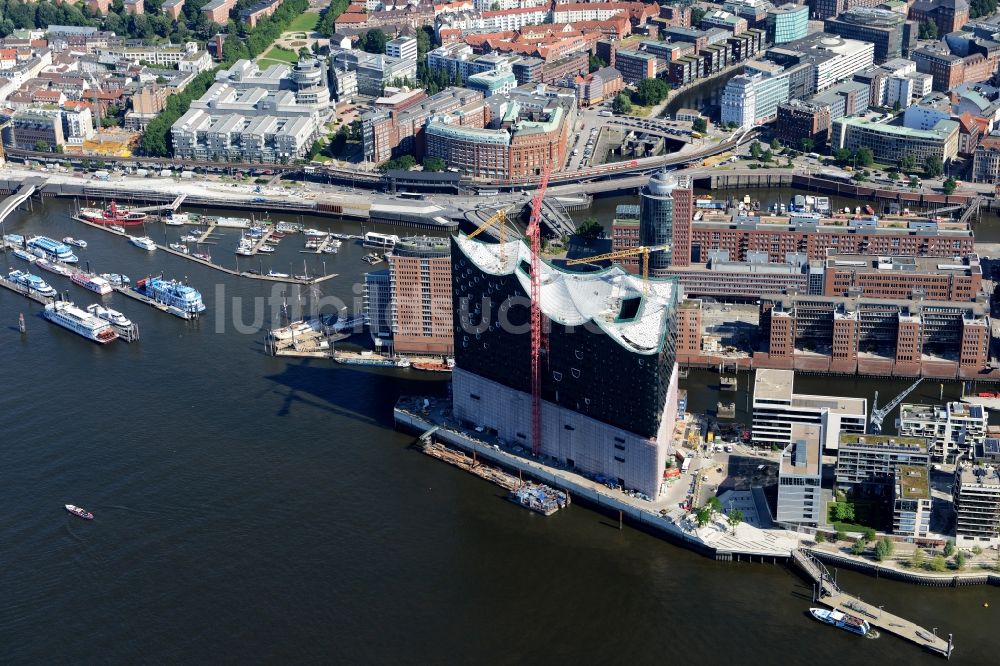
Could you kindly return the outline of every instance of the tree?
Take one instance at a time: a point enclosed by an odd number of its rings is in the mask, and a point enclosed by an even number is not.
[[[928,155],[923,164],[925,174],[931,178],[935,178],[941,176],[944,172],[943,162],[941,157],[937,155]]]
[[[592,54],[589,58],[589,71],[594,72],[602,68],[607,67],[607,62],[598,56]]]
[[[866,544],[864,540],[859,538],[852,544],[851,551],[853,555],[860,556],[865,552],[866,548]]]
[[[845,530],[838,529],[835,533],[834,541],[837,542],[845,541],[847,537]]]
[[[739,524],[743,522],[744,518],[743,512],[737,509],[731,511],[728,516],[727,521],[729,525],[734,531]]]
[[[930,562],[929,566],[932,571],[938,572],[942,572],[946,571],[947,567],[947,562],[944,556],[940,555],[936,555]]]
[[[982,554],[983,550],[980,546],[976,545],[977,546],[973,546],[971,550],[973,554],[974,555],[978,556]]]
[[[691,7],[691,26],[697,26],[701,21],[707,12],[702,8],[697,6]]]
[[[894,548],[893,542],[889,538],[884,538],[877,541],[875,549],[876,559],[881,562],[886,560],[893,554]]]
[[[938,29],[936,23],[933,21],[927,21],[920,24],[918,32],[918,37],[921,39],[933,40],[938,38]]]
[[[955,546],[953,540],[949,540],[945,545],[943,551],[944,557],[949,557],[953,555],[955,551]]]
[[[386,161],[378,167],[379,171],[383,172],[383,173],[394,170],[410,170],[416,166],[416,159],[411,155],[404,155],[398,158]]]
[[[888,173],[888,178],[893,181],[898,181],[900,178],[899,172],[895,169],[891,169]]]
[[[614,99],[612,103],[612,111],[617,114],[621,115],[631,113],[632,109],[632,105],[628,96],[623,93],[619,93]]]
[[[915,176],[911,176],[909,180],[909,187],[913,189],[916,189],[919,185],[920,184],[919,179]]]
[[[764,152],[761,158],[764,162],[771,162],[774,158],[772,150],[769,148],[764,151]]]
[[[634,101],[643,106],[652,106],[657,104],[667,97],[670,91],[670,87],[668,83],[661,79],[653,78],[647,78],[640,81],[637,85],[635,94],[633,96]]]
[[[924,555],[924,551],[918,547],[913,552],[910,559],[910,564],[913,569],[919,569],[923,567],[925,559]]]
[[[863,533],[863,537],[866,542],[871,542],[875,540],[876,536],[876,531],[871,528],[866,528]]]
[[[815,535],[814,541],[818,544],[826,542],[826,537],[825,532],[817,531]]]
[[[901,104],[899,100],[898,99],[894,101],[893,106],[893,113],[898,115],[901,110]]]
[[[707,507],[702,507],[696,511],[696,520],[699,527],[702,527],[708,524],[711,520],[712,515],[711,510]]]
[[[837,522],[848,522],[854,520],[854,505],[844,501],[832,502],[834,520]]]
[[[770,143],[771,150],[776,152],[781,149],[781,143],[775,136]]]
[[[910,154],[905,154],[899,161],[899,170],[905,173],[913,172],[917,167],[916,158]]]
[[[708,128],[708,124],[706,118],[699,117],[694,120],[692,126],[693,131],[701,133],[705,133]]]
[[[997,0],[971,0],[970,5],[970,17],[974,19],[990,15],[996,12],[997,8]]]
[[[707,505],[713,512],[722,512],[722,508],[723,508],[721,500],[717,496],[713,496],[708,500]]]
[[[960,571],[964,569],[966,563],[967,557],[964,551],[957,551],[954,556],[954,560],[956,567]]]
[[[812,152],[815,146],[815,143],[813,139],[808,137],[803,137],[805,138],[800,139],[800,146],[802,151],[807,153]]]
[[[427,172],[438,172],[445,171],[447,167],[446,163],[442,158],[434,157],[426,157],[423,161],[423,170]]]
[[[758,141],[754,141],[750,147],[750,153],[754,160],[759,160],[762,154],[762,150],[761,145]]]
[[[865,147],[857,149],[856,158],[859,165],[866,167],[870,167],[874,162],[874,155],[872,149]]]
[[[576,235],[585,240],[595,240],[604,236],[604,228],[595,217],[588,217],[576,228]]]
[[[323,149],[323,143],[319,140],[315,140],[307,154],[307,158],[310,160],[313,160],[320,155]]]
[[[372,28],[363,35],[360,41],[363,50],[370,53],[377,54],[384,54],[387,38],[384,32],[378,28]]]
[[[834,157],[837,165],[842,167],[847,165],[853,160],[853,156],[850,150],[846,148],[839,148],[834,153]]]
[[[957,183],[953,177],[949,176],[943,183],[942,187],[943,191],[946,195],[950,195],[954,193],[957,188]]]
[[[37,140],[33,146],[35,151],[40,152],[50,152],[50,145],[47,141],[41,140]]]

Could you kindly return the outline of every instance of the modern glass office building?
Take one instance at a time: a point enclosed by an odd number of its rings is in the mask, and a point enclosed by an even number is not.
[[[768,10],[766,20],[766,27],[767,39],[774,44],[781,44],[803,38],[808,34],[809,6],[788,3]]]

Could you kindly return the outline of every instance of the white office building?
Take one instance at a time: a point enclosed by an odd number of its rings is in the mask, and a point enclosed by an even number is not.
[[[403,60],[411,60],[416,62],[418,55],[417,39],[410,37],[399,37],[386,43],[385,55]]]
[[[777,522],[815,525],[823,521],[823,502],[821,496],[821,464],[822,456],[821,447],[822,427],[816,424],[797,423],[791,426],[791,443],[784,448],[779,465],[779,479],[776,516]]]
[[[793,392],[794,371],[790,370],[758,369],[755,376],[753,403],[752,438],[755,446],[773,446],[783,450],[792,442],[792,427],[796,424],[813,424],[821,427],[821,440],[824,450],[830,451],[838,449],[840,433],[864,434],[867,415],[867,400],[863,398],[838,397],[797,394]]]

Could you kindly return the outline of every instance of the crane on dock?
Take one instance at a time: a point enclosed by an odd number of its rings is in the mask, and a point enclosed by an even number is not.
[[[877,434],[881,432],[883,422],[886,416],[898,406],[924,379],[919,377],[914,383],[904,390],[891,401],[881,408],[878,408],[878,391],[876,390],[872,408],[870,422],[873,433]]]
[[[531,250],[530,275],[531,284],[530,305],[531,345],[532,430],[532,452],[536,457],[541,451],[541,377],[540,358],[543,335],[540,304],[541,275],[540,242],[540,230],[544,198],[552,168],[551,163],[545,166],[539,186],[531,203],[531,212],[526,234],[529,238]]]
[[[669,244],[655,246],[641,246],[619,250],[599,255],[567,260],[565,265],[570,266],[608,260],[612,261],[641,254],[642,260],[643,294],[648,296],[649,281],[648,283],[649,265],[649,256],[651,252],[660,251],[669,251],[671,247]]]

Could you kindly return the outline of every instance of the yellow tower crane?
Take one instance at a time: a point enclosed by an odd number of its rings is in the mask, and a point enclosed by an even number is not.
[[[608,260],[612,261],[642,254],[643,296],[648,295],[649,283],[648,279],[649,271],[649,256],[651,252],[669,250],[671,245],[650,246],[641,246],[619,250],[599,255],[569,260],[566,261],[566,265],[569,266]]]
[[[499,256],[502,263],[506,260],[505,252],[506,234],[505,228],[507,208],[504,208],[497,211],[492,215],[480,224],[480,226],[467,237],[470,239],[476,237],[487,229],[494,225],[498,225],[500,247]]]

